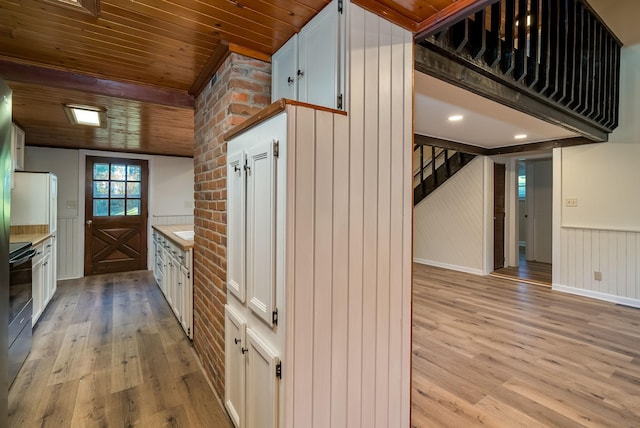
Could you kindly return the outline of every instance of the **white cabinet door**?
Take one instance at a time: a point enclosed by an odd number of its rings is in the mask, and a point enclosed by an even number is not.
[[[51,253],[50,261],[51,265],[50,274],[50,298],[52,298],[57,290],[57,269],[58,271],[57,264],[58,259],[57,257],[58,253],[57,252],[57,236],[54,234],[49,240],[49,245],[51,245],[50,249]]]
[[[182,324],[183,296],[184,285],[182,275],[181,265],[174,256],[172,259],[174,282],[173,309],[179,322]]]
[[[335,2],[327,6],[306,25],[299,34],[298,42],[299,50],[298,67],[300,71],[298,82],[298,101],[334,108],[338,108],[339,74],[339,66],[338,61],[340,52],[338,47],[339,37],[339,15],[337,6]]]
[[[246,331],[247,348],[246,361],[246,428],[276,428],[278,424],[278,391],[279,381],[276,375],[276,370],[279,360],[275,354],[249,327]]]
[[[227,287],[241,302],[245,302],[245,292],[246,288],[245,275],[245,159],[245,153],[243,151],[235,153],[230,153],[228,157],[227,176]]]
[[[45,309],[51,297],[50,293],[51,291],[51,276],[52,272],[51,267],[51,254],[49,250],[49,252],[45,251],[42,263],[42,275],[43,279],[42,284],[42,290],[41,294],[42,300],[42,312]]]
[[[182,314],[181,323],[184,330],[191,339],[193,337],[191,329],[192,325],[192,287],[190,277],[189,270],[186,266],[182,265],[180,267],[180,279],[182,296],[181,298],[182,308],[181,312]]]
[[[276,223],[275,212],[276,166],[273,152],[275,141],[269,140],[256,144],[248,150],[247,155],[248,168],[247,173],[247,289],[248,305],[256,315],[272,326],[275,307],[275,227]]]
[[[35,256],[39,258],[34,260],[32,267],[32,289],[33,309],[32,326],[35,326],[43,310],[43,287],[44,283],[43,260],[42,256]],[[42,246],[37,246],[36,250],[42,252]]]
[[[245,397],[245,359],[246,347],[245,343],[246,323],[229,305],[225,305],[225,406],[235,427],[244,427]]]
[[[296,34],[272,56],[272,102],[282,98],[297,100],[297,86],[298,78],[297,74],[298,66],[298,36]]]

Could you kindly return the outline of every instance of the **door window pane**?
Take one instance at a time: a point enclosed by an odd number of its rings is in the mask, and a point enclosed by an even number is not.
[[[94,164],[94,180],[108,180],[109,178],[109,164]]]
[[[125,165],[121,165],[113,164],[111,166],[111,180],[124,181],[126,176],[125,175]]]
[[[127,185],[127,197],[130,198],[139,198],[141,197],[140,192],[141,184],[138,182],[128,182]]]
[[[113,199],[111,200],[110,201],[110,211],[109,215],[112,216],[120,216],[125,215],[125,203],[124,199]]]
[[[126,215],[140,215],[140,200],[138,199],[127,199],[126,202],[126,209],[127,207]]]
[[[111,192],[110,194],[111,198],[124,198],[125,196],[125,183],[123,182],[113,182],[112,180],[111,185]]]
[[[94,186],[93,197],[96,198],[108,198],[109,194],[109,182],[107,181],[94,181]]]
[[[137,165],[128,165],[127,168],[127,181],[140,181],[141,177],[141,167]]]
[[[98,199],[93,201],[93,216],[108,216],[109,212],[108,211],[108,200],[106,199]]]

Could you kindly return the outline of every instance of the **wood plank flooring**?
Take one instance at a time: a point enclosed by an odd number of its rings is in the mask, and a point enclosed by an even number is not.
[[[519,265],[516,267],[505,267],[492,272],[491,275],[508,279],[521,280],[529,283],[551,287],[552,283],[552,265],[553,264],[526,260],[524,247],[520,247],[519,254]]]
[[[34,330],[33,349],[9,392],[9,413],[10,427],[56,426],[61,427],[231,427],[230,422],[207,382],[189,342],[149,272],[141,271],[121,274],[96,276],[75,280],[58,282],[58,291]]]
[[[553,291],[546,288],[490,277],[483,277],[414,264],[414,276],[412,382],[412,427],[640,427],[640,310]]]

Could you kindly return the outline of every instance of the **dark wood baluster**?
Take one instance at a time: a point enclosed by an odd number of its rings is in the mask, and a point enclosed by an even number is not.
[[[488,66],[492,68],[496,67],[500,60],[500,49],[501,39],[500,35],[501,21],[501,2],[497,2],[491,5],[491,30],[486,40],[487,46],[485,53],[485,60]]]
[[[592,69],[591,62],[593,47],[593,30],[591,16],[587,13],[585,13],[585,18],[583,31],[585,36],[583,54],[584,81],[582,87],[583,96],[582,97],[581,102],[576,111],[580,114],[584,114],[587,110],[589,105],[591,88],[593,83],[592,78]]]
[[[530,45],[526,77],[527,86],[532,87],[538,82],[538,72],[539,62],[538,58],[539,54],[539,0],[532,0],[531,2],[529,16],[530,16],[529,37],[529,47]]]
[[[513,74],[514,79],[519,82],[525,77],[527,66],[527,45],[528,47],[527,33],[528,29],[527,24],[528,9],[527,8],[528,0],[518,0],[518,16],[516,30],[517,28],[517,48],[515,51],[515,66]]]
[[[426,190],[425,186],[424,171],[424,145],[421,145],[420,148],[420,171],[419,169],[420,175],[420,183],[422,190],[423,195],[425,194]]]
[[[573,105],[575,99],[576,93],[576,55],[572,52],[567,51],[567,72],[566,91],[565,105],[568,106]],[[576,37],[576,6],[574,0],[568,0],[567,25],[567,45],[571,47],[575,47]]]
[[[469,19],[465,19],[451,26],[452,39],[453,47],[456,53],[460,53],[467,45],[469,41]]]
[[[514,18],[515,14],[515,0],[505,0],[505,17],[504,38],[504,42],[502,46],[501,57],[501,70],[504,75],[508,75],[514,70],[514,34],[515,22]]]
[[[470,41],[471,45],[471,54],[474,60],[477,60],[482,57],[486,49],[486,13],[485,9],[483,9],[476,13],[474,19],[472,26],[472,36]]]
[[[438,186],[438,182],[436,172],[436,149],[433,145],[432,147],[431,166],[432,171],[433,183],[433,189],[434,189]]]
[[[546,91],[548,87],[550,67],[550,58],[552,53],[550,35],[551,30],[550,25],[550,12],[551,2],[556,0],[542,0],[541,17],[541,42],[540,47],[541,51],[540,66],[539,70],[540,70],[537,88],[537,91],[542,94]]]
[[[558,69],[558,75],[556,100],[562,104],[566,97],[567,93],[566,80],[567,82],[567,65],[568,61],[567,54],[570,48],[567,44],[567,35],[568,31],[567,24],[568,5],[566,0],[560,2],[558,10],[559,14],[558,18],[559,26],[558,37],[559,41],[558,46],[559,50],[558,55],[558,61],[557,65]]]
[[[549,70],[550,68],[547,91],[546,94],[548,98],[553,98],[556,94],[558,90],[557,86],[558,84],[558,76],[559,48],[559,9],[560,5],[558,1],[552,1],[549,19],[550,25],[550,57]]]

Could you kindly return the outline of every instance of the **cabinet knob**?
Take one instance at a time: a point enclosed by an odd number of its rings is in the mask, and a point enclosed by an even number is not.
[[[293,84],[294,83],[294,79],[290,76],[287,78],[287,82],[289,86]]]
[[[241,341],[241,339],[235,338],[234,337],[234,341],[236,345],[240,343]]]
[[[242,355],[243,354],[245,353],[248,352],[249,349],[247,348],[243,348],[245,347],[241,348]]]
[[[304,76],[304,72],[302,70],[298,70],[297,73],[298,78],[302,78]]]

